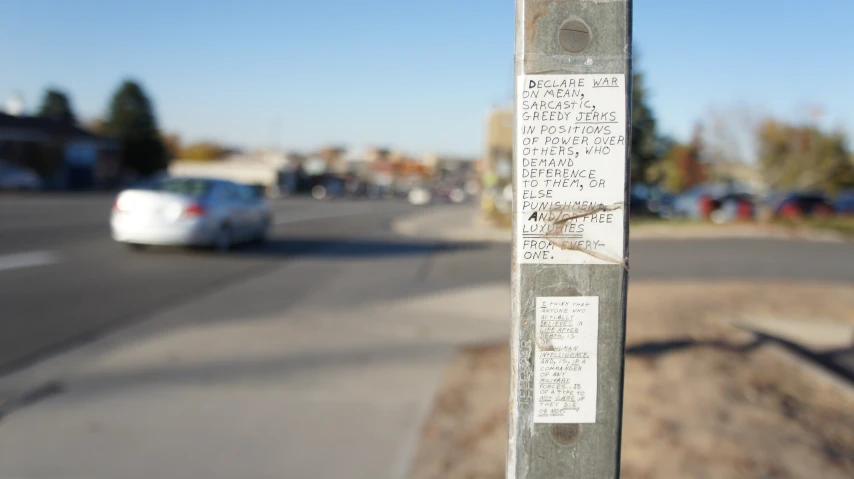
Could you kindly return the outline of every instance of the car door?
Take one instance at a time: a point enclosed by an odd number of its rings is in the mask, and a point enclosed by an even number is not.
[[[241,198],[244,204],[244,213],[247,226],[250,236],[256,237],[260,231],[266,215],[263,206],[263,201],[253,188],[247,185],[239,185]]]
[[[220,185],[220,198],[224,219],[228,223],[231,228],[232,235],[238,240],[244,240],[247,236],[247,222],[245,216],[245,206],[239,191],[238,185],[230,182],[222,182]]]

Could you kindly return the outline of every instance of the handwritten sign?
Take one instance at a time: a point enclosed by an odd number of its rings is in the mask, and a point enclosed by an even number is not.
[[[584,74],[580,75],[525,75],[518,83],[516,110],[518,128],[515,157],[517,172],[516,195],[516,220],[517,260],[521,263],[556,264],[605,264],[622,262],[624,237],[623,228],[624,220],[625,162],[627,149],[626,124],[625,74]]]
[[[534,372],[534,423],[595,423],[597,399],[597,363],[599,297],[538,297],[536,303],[536,358]]]

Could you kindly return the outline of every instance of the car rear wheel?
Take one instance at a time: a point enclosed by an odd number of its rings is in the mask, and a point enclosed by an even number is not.
[[[223,225],[217,232],[213,242],[213,246],[216,251],[221,253],[225,253],[231,250],[233,243],[233,239],[231,229],[228,225]]]
[[[269,219],[265,219],[261,224],[256,239],[258,243],[265,243],[268,239],[270,227],[271,227]]]
[[[134,251],[139,252],[146,250],[148,247],[148,245],[136,243],[127,243],[125,244],[130,250]]]

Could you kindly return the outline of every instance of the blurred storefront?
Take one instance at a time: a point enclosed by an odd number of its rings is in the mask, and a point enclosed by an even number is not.
[[[481,175],[482,191],[482,204],[484,211],[487,215],[498,214],[509,214],[512,206],[512,197],[508,193],[512,188],[513,154],[513,108],[498,108],[491,110],[487,117],[486,126],[484,161]]]
[[[46,186],[58,189],[87,189],[112,187],[118,183],[121,163],[121,147],[116,141],[90,132],[74,124],[38,117],[16,116],[0,113],[0,160],[8,164],[33,171],[39,175]]]

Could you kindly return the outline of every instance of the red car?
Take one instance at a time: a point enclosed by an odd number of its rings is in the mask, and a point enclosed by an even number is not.
[[[774,209],[775,216],[779,218],[795,219],[832,216],[835,211],[831,203],[823,194],[817,193],[790,193],[781,198]]]

